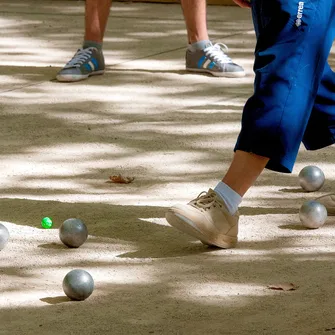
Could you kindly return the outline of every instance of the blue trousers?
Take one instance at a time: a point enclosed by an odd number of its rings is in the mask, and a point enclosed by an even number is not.
[[[316,150],[330,145],[335,142],[335,75],[327,62],[335,35],[335,0],[252,0],[252,7],[253,19],[257,40],[255,51],[254,71],[255,75],[253,95],[248,99],[243,109],[241,130],[234,150],[241,150],[270,158],[267,168],[275,171],[291,173],[301,144],[308,150]]]

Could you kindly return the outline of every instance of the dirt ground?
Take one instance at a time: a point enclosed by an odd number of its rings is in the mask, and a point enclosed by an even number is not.
[[[334,147],[308,153],[302,146],[292,175],[265,171],[253,189],[248,192],[241,206],[239,242],[237,249],[225,250],[211,249],[170,227],[164,218],[166,208],[176,203],[189,201],[202,191],[215,186],[228,166],[239,129],[243,105],[252,92],[253,74],[252,67],[255,39],[249,11],[234,7],[208,7],[209,37],[229,45],[230,56],[246,69],[247,77],[239,79],[217,78],[185,72],[186,31],[179,5],[114,3],[104,45],[107,70],[105,74],[79,83],[63,84],[55,82],[55,75],[80,45],[83,37],[83,1],[2,0],[0,11],[0,139],[0,221],[10,230],[10,241],[0,254],[0,334],[93,334],[138,335],[147,334],[188,335],[209,334],[302,335],[335,334],[335,234],[335,219],[330,217],[324,226],[316,230],[303,230],[297,214],[303,201],[335,190]],[[86,301],[71,302],[62,291],[62,280],[69,271],[77,268],[86,269],[95,279],[95,291]],[[59,241],[58,228],[66,218],[78,217],[86,223],[90,234],[87,242],[78,249],[68,249]],[[311,163],[322,168],[327,178],[324,187],[316,193],[305,193],[300,189],[297,176],[301,168]],[[109,176],[120,174],[136,178],[131,184],[108,184]],[[287,282],[300,286],[294,291],[271,291],[267,286]],[[54,229],[43,230],[39,222],[45,215],[54,219]]]

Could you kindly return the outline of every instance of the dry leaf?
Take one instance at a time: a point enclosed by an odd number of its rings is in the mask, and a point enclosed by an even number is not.
[[[296,285],[292,283],[282,283],[274,285],[270,285],[266,286],[270,289],[275,290],[280,290],[287,291],[296,290],[299,286]]]
[[[112,183],[120,183],[127,184],[132,182],[135,178],[133,177],[125,177],[120,174],[119,175],[111,176],[109,178]]]

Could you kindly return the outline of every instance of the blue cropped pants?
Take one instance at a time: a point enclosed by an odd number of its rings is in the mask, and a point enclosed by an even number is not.
[[[330,145],[335,142],[335,74],[331,69],[327,61],[335,35],[335,0],[252,0],[252,7],[253,19],[257,40],[255,51],[254,73],[255,71],[254,93],[247,101],[243,110],[241,130],[234,150],[240,150],[271,158],[266,167],[275,171],[288,173],[292,171],[301,143],[309,150],[316,150]]]

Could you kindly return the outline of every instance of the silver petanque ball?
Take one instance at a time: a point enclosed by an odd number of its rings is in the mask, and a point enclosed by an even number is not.
[[[59,236],[61,241],[67,246],[71,248],[77,248],[83,244],[87,239],[88,235],[88,230],[86,225],[79,219],[74,218],[70,218],[70,219],[65,220],[59,229]]]
[[[0,250],[2,250],[4,248],[8,241],[9,237],[9,232],[7,228],[2,224],[0,224]]]
[[[327,218],[327,210],[325,206],[318,202],[313,200],[308,200],[310,201],[305,201],[301,207],[299,213],[300,220],[304,226],[308,228],[315,229],[321,227],[325,222]]]
[[[311,192],[319,190],[323,185],[325,181],[325,176],[323,172],[320,168],[316,166],[311,165],[305,167],[301,170],[299,174],[299,178],[300,186],[306,191]]]
[[[71,271],[64,277],[63,282],[63,288],[64,292],[70,299],[79,301],[84,300],[89,297],[92,293],[94,289],[94,281],[91,275],[87,271],[79,269],[76,269]]]

